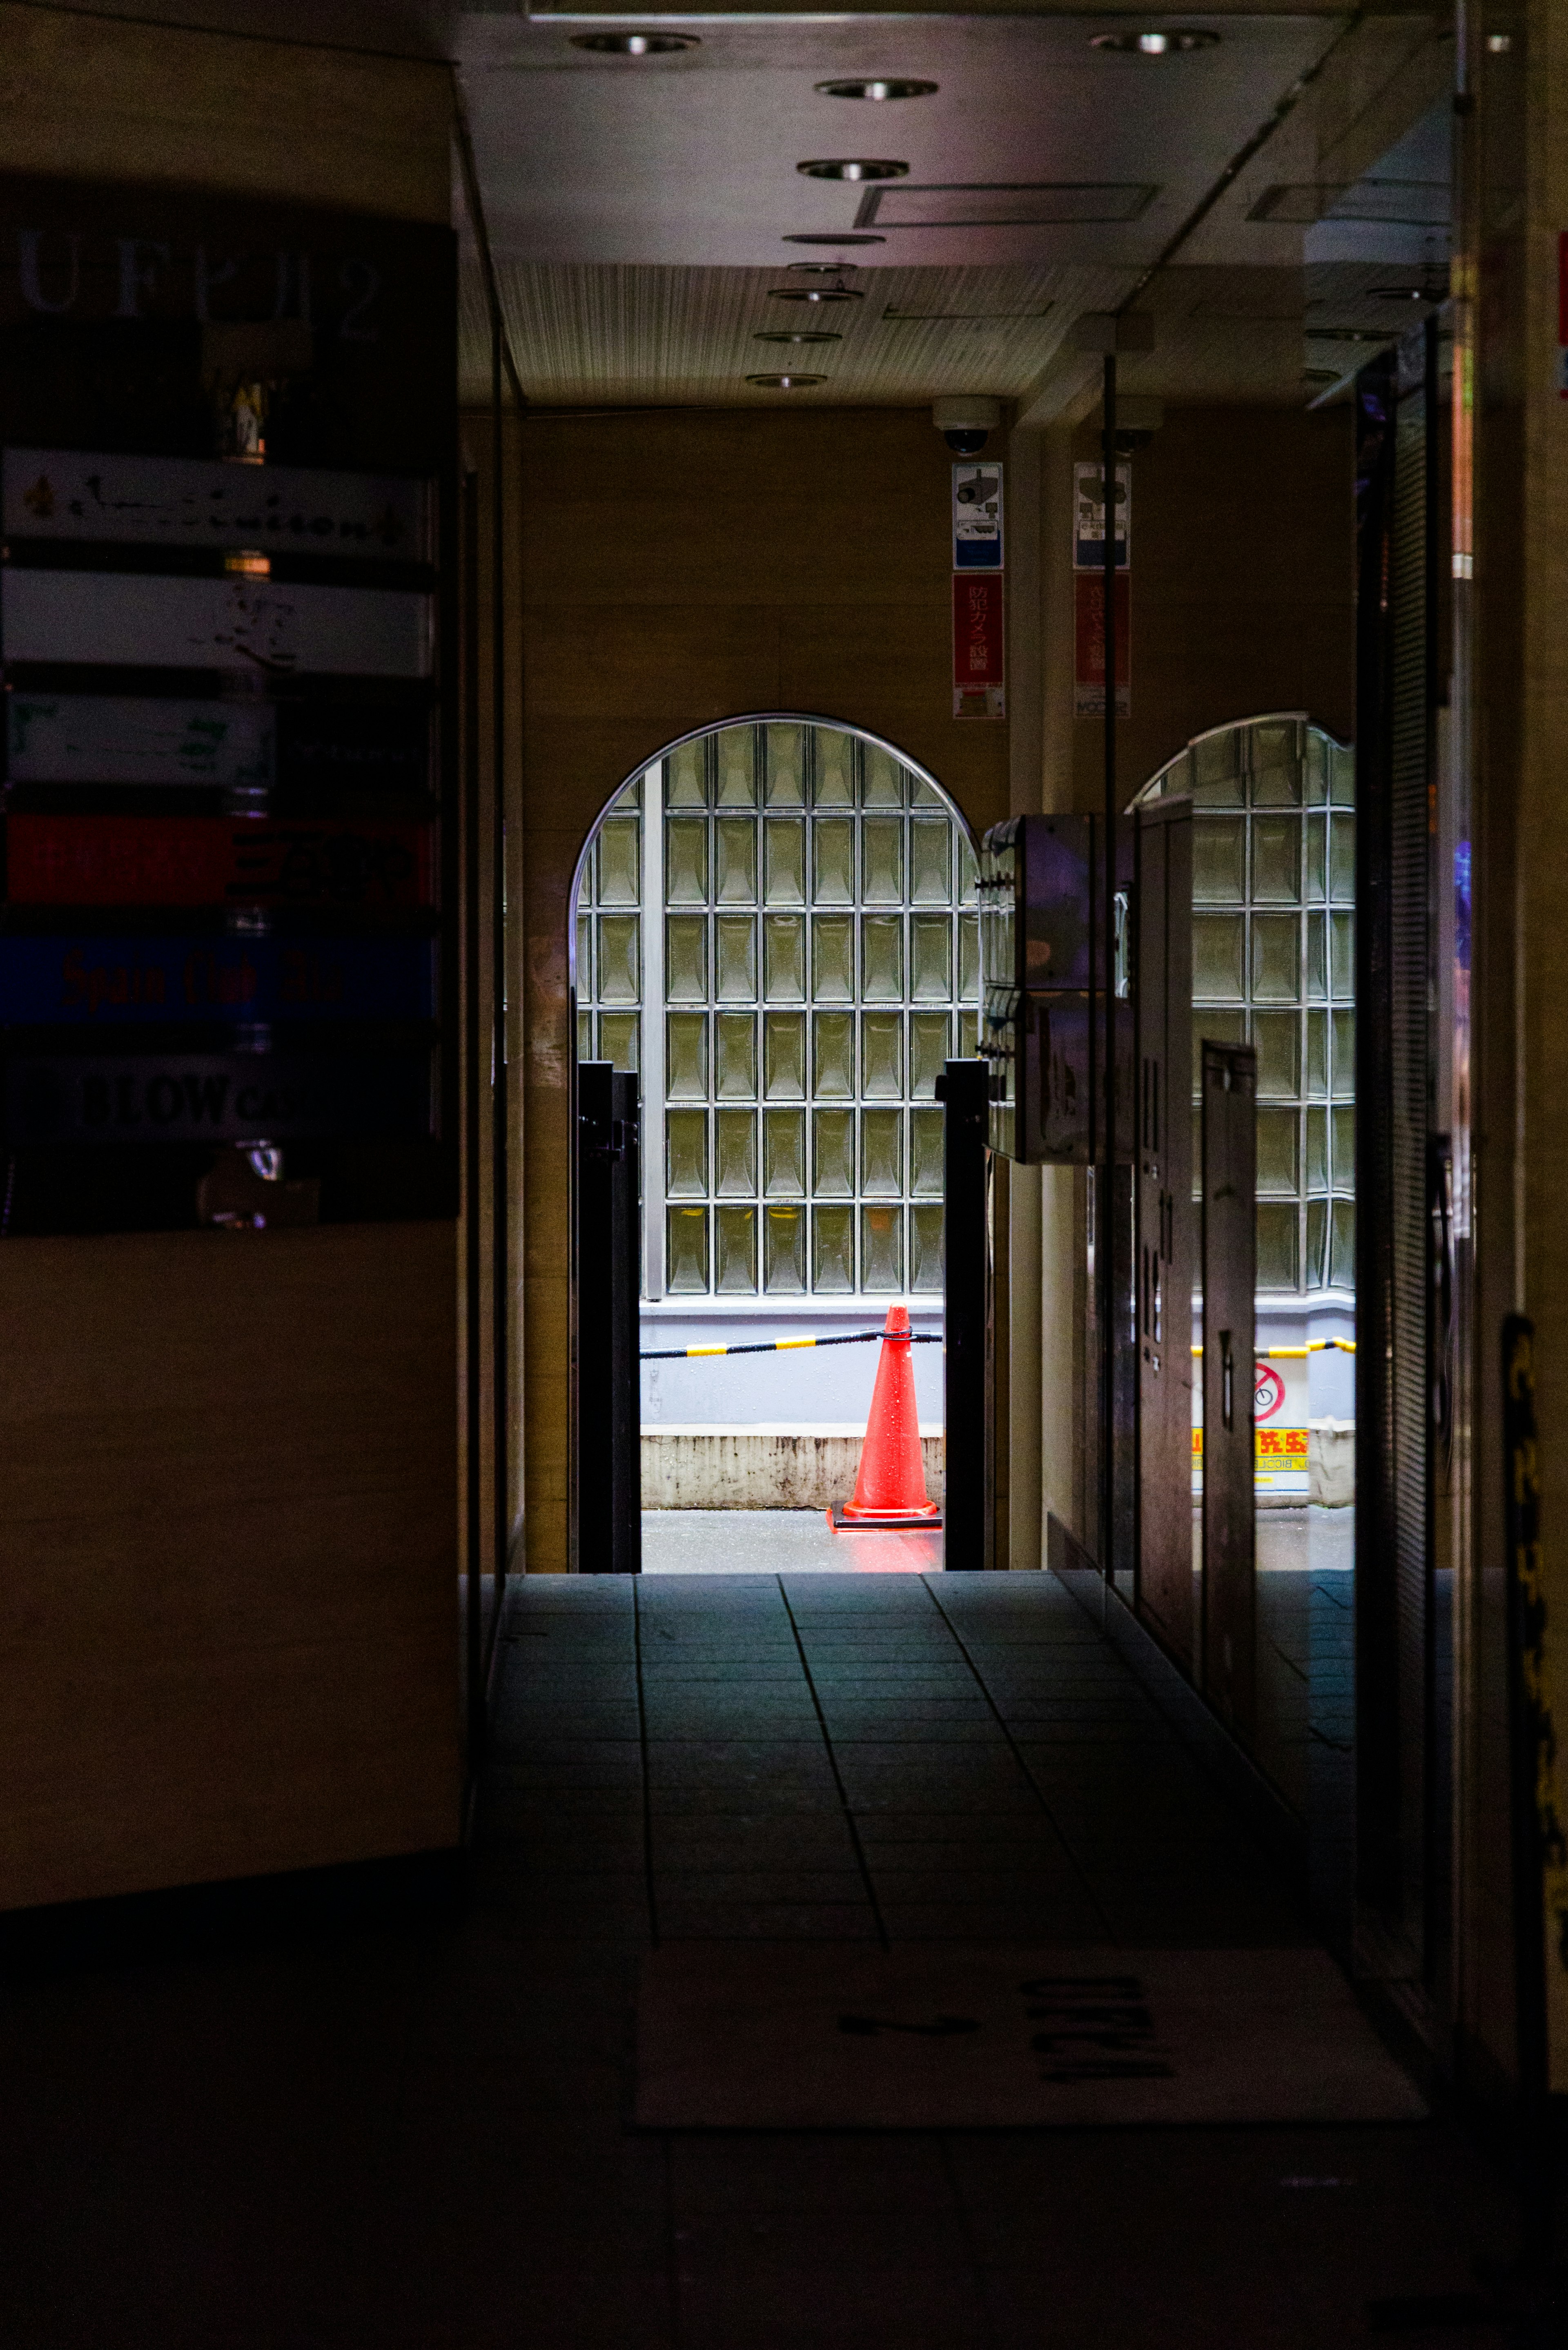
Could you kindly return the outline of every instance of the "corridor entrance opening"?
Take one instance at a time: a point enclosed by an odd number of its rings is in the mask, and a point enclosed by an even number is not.
[[[691,1553],[707,1513],[724,1512],[718,1555],[734,1565],[735,1512],[769,1513],[764,1531],[802,1565],[805,1541],[839,1565],[822,1513],[850,1492],[878,1353],[869,1343],[803,1347],[806,1336],[844,1341],[880,1328],[890,1303],[908,1307],[925,1472],[934,1499],[941,1482],[941,1330],[943,1114],[937,1086],[946,1061],[975,1054],[979,992],[975,858],[967,824],[934,777],[890,744],[860,729],[813,715],[758,713],[679,739],[630,778],[607,806],[578,862],[570,910],[574,1068],[593,1060],[635,1075],[639,1089],[641,1354],[639,1394],[645,1509],[694,1514],[649,1530],[651,1565],[662,1540]],[[580,1417],[574,1430],[575,1491],[587,1470]]]

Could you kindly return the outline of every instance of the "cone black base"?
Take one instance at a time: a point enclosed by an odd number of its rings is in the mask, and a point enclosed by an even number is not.
[[[940,1512],[928,1515],[904,1515],[870,1520],[846,1517],[842,1505],[831,1505],[826,1513],[830,1527],[835,1533],[916,1531],[920,1530],[940,1530],[943,1521]]]

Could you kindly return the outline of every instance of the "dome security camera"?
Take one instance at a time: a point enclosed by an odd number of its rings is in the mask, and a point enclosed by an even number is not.
[[[932,403],[932,422],[952,452],[961,456],[976,456],[984,447],[991,432],[1000,426],[1002,419],[1001,402],[992,397],[969,396],[940,398]]]

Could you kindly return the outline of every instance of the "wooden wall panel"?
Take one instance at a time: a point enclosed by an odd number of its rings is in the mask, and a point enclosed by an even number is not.
[[[456,1657],[456,1266],[453,1226],[434,1222],[243,1234],[190,1233],[5,1242],[0,1249],[0,1783],[6,1791],[0,1905],[6,1908],[454,1845],[460,1833]]]

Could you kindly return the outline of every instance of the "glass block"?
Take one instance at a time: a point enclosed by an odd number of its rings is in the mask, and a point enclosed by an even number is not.
[[[770,914],[763,917],[763,992],[767,1001],[784,1003],[804,1003],[805,995],[805,921],[803,915]]]
[[[862,1288],[869,1292],[899,1292],[903,1289],[902,1211],[899,1207],[865,1205],[860,1211]]]
[[[1309,905],[1320,905],[1325,902],[1327,892],[1327,819],[1320,815],[1307,817],[1304,827],[1304,863],[1303,899]]]
[[[756,842],[754,823],[747,817],[723,816],[715,820],[715,902],[722,904],[752,904],[756,898]]]
[[[941,1108],[914,1108],[909,1114],[909,1189],[912,1193],[928,1197],[941,1196],[943,1186],[943,1150],[944,1118]]]
[[[1308,1108],[1306,1116],[1306,1151],[1305,1187],[1310,1192],[1320,1193],[1329,1191],[1328,1113],[1324,1108]]]
[[[1336,1200],[1332,1202],[1331,1239],[1328,1279],[1331,1285],[1354,1289],[1355,1284],[1355,1206],[1353,1201]]]
[[[1203,1045],[1205,1041],[1227,1044],[1246,1042],[1246,1014],[1242,1011],[1225,1011],[1207,1007],[1194,1012],[1192,1025],[1192,1088],[1194,1100],[1198,1097],[1200,1088]]]
[[[1355,1088],[1355,1013],[1337,1010],[1331,1014],[1333,1036],[1333,1092],[1338,1096],[1354,1096]]]
[[[1301,1034],[1299,1014],[1293,1013],[1255,1013],[1252,1023],[1252,1038],[1257,1053],[1257,1080],[1260,1097],[1295,1098],[1301,1091]]]
[[[917,1293],[941,1293],[943,1286],[943,1232],[944,1212],[940,1206],[913,1206],[909,1211],[910,1290]]]
[[[851,1013],[817,1012],[814,1015],[814,1095],[829,1099],[855,1097],[854,1016]]]
[[[813,827],[813,902],[821,905],[848,905],[854,903],[854,823],[846,817],[817,818]]]
[[[637,1003],[640,993],[639,952],[639,920],[637,915],[604,915],[597,918],[597,996],[601,1004]]]
[[[617,812],[638,809],[642,806],[642,780],[640,775],[625,785],[611,804],[612,809]],[[657,770],[649,771],[657,785]]]
[[[1331,817],[1330,893],[1333,904],[1354,907],[1355,899],[1355,819],[1353,816],[1336,814]]]
[[[1241,1001],[1243,997],[1244,916],[1195,917],[1193,922],[1193,993],[1196,1000]]]
[[[668,1197],[705,1199],[708,1194],[708,1121],[706,1110],[672,1108],[666,1112],[665,1188]]]
[[[852,1198],[855,1191],[854,1111],[817,1109],[813,1113],[813,1191],[815,1195],[831,1198]]]
[[[619,1070],[635,1074],[639,1068],[640,1017],[636,1012],[602,1014],[599,1022],[600,1055]]]
[[[935,1098],[935,1083],[950,1054],[950,1023],[947,1014],[918,1013],[912,1014],[909,1024],[909,1091],[912,1098],[930,1100]]]
[[[763,1191],[771,1198],[798,1198],[805,1192],[805,1113],[802,1110],[769,1109],[763,1111]]]
[[[973,852],[967,840],[960,834],[958,847],[960,868],[960,904],[971,907],[976,901],[978,867]]]
[[[960,1010],[957,1020],[958,1036],[958,1046],[955,1058],[976,1058],[978,1048],[979,1014],[977,1010]]]
[[[579,1061],[595,1059],[593,1041],[593,1015],[590,1010],[579,1011],[576,1016],[576,1049]]]
[[[903,1194],[903,1113],[898,1109],[867,1109],[861,1113],[860,1151],[861,1164],[860,1191],[864,1196],[898,1198]]]
[[[1324,1097],[1329,1093],[1329,1015],[1322,1011],[1311,1011],[1306,1015],[1306,1092],[1313,1097]]]
[[[1319,730],[1308,727],[1303,754],[1304,798],[1310,806],[1324,806],[1328,800],[1329,743]]]
[[[1331,1113],[1333,1132],[1333,1182],[1335,1189],[1342,1191],[1353,1191],[1355,1183],[1355,1111],[1354,1106],[1335,1107]]]
[[[915,905],[947,906],[951,900],[953,828],[946,819],[919,818],[909,825],[909,896]]]
[[[1254,778],[1272,769],[1283,766],[1294,766],[1299,757],[1298,722],[1293,719],[1278,719],[1261,723],[1253,722],[1245,730],[1249,739],[1250,766]]]
[[[805,1289],[805,1255],[806,1213],[803,1206],[769,1205],[763,1213],[763,1288],[770,1294],[803,1294]]]
[[[667,762],[665,805],[671,808],[705,806],[707,798],[707,737],[682,745],[671,754]]]
[[[805,901],[805,823],[799,819],[776,818],[764,821],[764,901],[771,906],[803,906]]]
[[[815,1292],[845,1293],[854,1291],[853,1207],[816,1207],[812,1213],[813,1246],[812,1286]]]
[[[1295,1201],[1284,1202],[1260,1202],[1256,1211],[1257,1259],[1256,1280],[1258,1290],[1295,1290],[1298,1285],[1299,1232],[1300,1214]]]
[[[861,993],[863,1001],[901,1002],[903,993],[903,919],[901,915],[867,915],[861,918]]]
[[[707,1100],[708,1093],[707,1018],[704,1014],[669,1013],[666,1019],[667,1048],[666,1089],[668,1100]]]
[[[1192,793],[1195,807],[1240,807],[1244,804],[1240,759],[1241,736],[1237,729],[1230,728],[1199,740],[1191,746],[1193,767]]]
[[[1297,1001],[1301,992],[1301,925],[1297,917],[1287,915],[1255,915],[1252,920],[1251,995],[1254,1001]]]
[[[1326,1284],[1330,1211],[1330,1203],[1324,1199],[1308,1201],[1306,1222],[1306,1253],[1303,1269],[1303,1286],[1309,1291],[1322,1288]]]
[[[949,1002],[952,992],[952,931],[948,915],[915,915],[910,917],[910,994],[915,1001]]]
[[[1321,1002],[1327,997],[1327,953],[1325,917],[1318,912],[1307,915],[1305,961],[1303,975],[1303,993],[1309,1002]]]
[[[1332,805],[1337,808],[1355,808],[1355,750],[1331,743],[1329,752],[1330,797]]]
[[[722,1012],[715,1016],[715,1097],[721,1100],[748,1100],[756,1098],[756,1065],[755,1018],[751,1013]]]
[[[611,817],[601,827],[597,851],[597,899],[600,905],[638,905],[640,895],[640,827],[636,817]]]
[[[818,1002],[846,1003],[854,1000],[854,919],[847,915],[814,915],[812,919],[813,995]]]
[[[901,817],[867,816],[861,820],[862,876],[861,903],[870,905],[898,905],[903,902],[903,822]]]
[[[805,1014],[770,1012],[763,1015],[764,1093],[767,1098],[796,1100],[805,1098]]]
[[[591,999],[595,992],[592,953],[592,916],[579,911],[576,922],[575,982],[576,992],[580,997]]]
[[[1300,768],[1293,762],[1282,761],[1261,767],[1254,765],[1251,782],[1251,805],[1255,808],[1293,807],[1302,804],[1303,784]]]
[[[864,1096],[869,1098],[901,1097],[903,1090],[902,1046],[902,1018],[898,1013],[867,1012],[861,1015],[861,1037]]]
[[[855,738],[834,730],[817,729],[815,733],[813,802],[818,806],[848,807],[854,806],[854,764]]]
[[[959,924],[960,964],[959,1000],[975,1005],[978,1013],[980,992],[980,945],[978,915],[967,914],[961,917]]]
[[[756,1289],[756,1211],[752,1207],[725,1206],[715,1210],[715,1293],[722,1295],[753,1294]]]
[[[706,904],[708,900],[708,827],[705,816],[671,816],[666,818],[666,899],[669,905]]]
[[[909,787],[909,805],[915,808],[943,808],[946,805],[940,791],[928,782],[916,776],[911,770],[905,770]]]
[[[1194,904],[1240,904],[1245,897],[1246,819],[1242,816],[1226,817],[1200,816],[1192,825],[1193,895]]]
[[[1260,1108],[1257,1113],[1257,1189],[1260,1196],[1294,1193],[1299,1190],[1300,1116],[1294,1109]]]
[[[705,1208],[671,1206],[667,1211],[667,1288],[670,1295],[706,1294],[708,1286],[707,1211]]]
[[[755,1002],[756,993],[755,920],[750,915],[719,915],[714,923],[717,968],[717,995],[721,1002]]]
[[[1351,913],[1334,912],[1330,917],[1332,979],[1334,998],[1342,1001],[1354,1000],[1355,983],[1355,916]]]
[[[863,804],[866,807],[901,807],[904,802],[905,771],[899,762],[887,750],[867,744],[863,751],[864,766]]]
[[[806,730],[799,725],[782,723],[764,728],[765,803],[774,807],[799,807],[805,805]]]
[[[707,956],[708,920],[705,915],[669,915],[666,921],[666,960],[665,990],[667,1000],[672,1003],[706,1003],[708,992]]]
[[[1301,826],[1294,816],[1254,816],[1251,820],[1252,897],[1255,902],[1297,904],[1301,896]]]
[[[756,804],[756,731],[749,726],[735,726],[722,729],[716,738],[717,783],[716,804],[719,807],[750,807]]]

